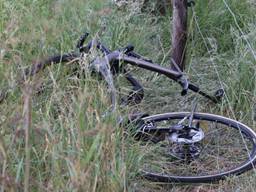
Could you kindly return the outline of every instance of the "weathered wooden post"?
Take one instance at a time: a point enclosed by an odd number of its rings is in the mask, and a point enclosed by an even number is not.
[[[171,57],[172,57],[171,61],[171,65],[172,69],[177,70],[175,66],[174,62],[178,65],[182,72],[184,70],[185,66],[185,55],[186,51],[187,33],[187,10],[188,4],[187,0],[173,0],[173,11],[172,40],[172,50]]]

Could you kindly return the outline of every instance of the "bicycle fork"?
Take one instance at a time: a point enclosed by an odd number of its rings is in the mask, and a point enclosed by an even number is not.
[[[170,154],[176,158],[183,160],[188,163],[192,162],[191,161],[199,156],[201,151],[202,151],[202,147],[200,145],[200,141],[202,141],[204,137],[205,136],[203,131],[200,127],[200,122],[194,120],[194,114],[196,110],[197,104],[195,101],[194,103],[190,114],[181,120],[176,125],[172,126],[168,138],[169,141],[171,146],[170,150]],[[186,121],[188,121],[188,124],[182,124]]]

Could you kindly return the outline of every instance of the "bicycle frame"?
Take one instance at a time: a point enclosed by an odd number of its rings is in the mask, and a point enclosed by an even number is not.
[[[119,66],[119,62],[125,63],[160,74],[164,75],[170,79],[175,81],[181,85],[183,89],[182,88],[181,95],[183,96],[187,94],[188,89],[192,90],[192,91],[201,95],[215,103],[218,103],[221,97],[217,96],[212,96],[200,90],[200,88],[193,84],[189,82],[187,78],[183,72],[180,72],[177,68],[177,71],[161,66],[158,64],[148,60],[133,52],[133,46],[129,47],[124,51],[117,51],[119,50],[112,51],[95,39],[94,39],[85,46],[83,44],[85,39],[88,34],[81,37],[78,43],[77,47],[81,53],[88,53],[91,48],[95,47],[101,51],[105,56],[105,59],[100,59],[99,63],[102,64],[103,68],[108,69],[107,64],[114,65],[116,62]],[[56,64],[61,61],[67,60],[71,60],[70,58],[78,58],[80,54],[72,53],[70,54],[65,54],[60,57],[54,57],[47,60],[45,62],[39,63],[25,70],[25,76],[30,76],[34,75],[44,68],[49,64],[49,61],[54,60]],[[142,87],[129,73],[126,78],[134,87],[138,86],[140,88],[134,91],[142,90]],[[127,55],[131,53],[136,56],[138,57]],[[221,93],[223,96],[223,89]],[[112,73],[107,75],[113,75]]]
[[[114,63],[112,62],[117,61],[127,63],[136,67],[142,68],[151,71],[155,72],[159,74],[164,75],[170,79],[171,79],[179,83],[183,88],[182,95],[184,95],[187,93],[187,89],[189,89],[199,94],[216,103],[219,101],[216,97],[209,95],[206,93],[200,90],[196,85],[189,83],[183,73],[161,66],[158,64],[141,59],[135,58],[137,57],[128,56],[118,51],[114,51],[107,54],[106,53],[106,58],[109,63]],[[187,83],[187,88],[186,86]]]

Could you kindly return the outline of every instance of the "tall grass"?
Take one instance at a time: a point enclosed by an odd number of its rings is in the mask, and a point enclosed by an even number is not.
[[[0,89],[7,87],[15,87],[10,93],[8,98],[0,105],[0,183],[2,191],[15,191],[22,190],[28,181],[30,191],[173,191],[211,190],[226,191],[230,189],[241,189],[249,191],[255,187],[253,181],[254,177],[251,173],[213,185],[200,186],[158,185],[145,181],[138,176],[142,154],[139,154],[139,144],[134,142],[127,129],[119,126],[118,121],[121,111],[107,118],[101,116],[108,107],[109,101],[104,86],[88,73],[84,74],[79,78],[73,72],[74,68],[80,69],[78,64],[74,64],[65,66],[61,64],[48,68],[32,80],[33,88],[31,114],[32,121],[31,125],[30,142],[31,147],[26,147],[25,138],[27,136],[24,124],[22,89],[15,86],[15,81],[22,70],[27,66],[51,55],[73,51],[76,41],[84,31],[89,31],[92,36],[98,34],[104,43],[112,49],[119,48],[131,43],[135,46],[136,51],[166,66],[169,66],[170,40],[170,16],[159,16],[153,15],[149,12],[142,12],[129,8],[119,11],[110,1],[96,0],[82,1],[78,0],[38,1],[26,0],[12,1],[0,0]],[[191,25],[189,33],[187,70],[192,80],[201,85],[203,89],[210,91],[222,86],[226,91],[226,96],[221,107],[214,107],[210,108],[203,103],[200,107],[203,111],[210,110],[237,118],[251,126],[256,125],[254,119],[256,94],[255,81],[255,59],[252,53],[256,51],[255,26],[255,18],[254,13],[256,9],[254,2],[233,0],[227,1],[237,20],[237,24],[223,0],[214,1],[198,1],[190,20]],[[191,95],[182,99],[177,92],[177,87],[162,77],[145,72],[133,71],[146,88],[146,99],[140,107],[150,113],[157,113],[176,110],[180,108],[190,109],[191,98],[195,95]],[[26,172],[26,155],[30,152],[29,165],[29,171]]]

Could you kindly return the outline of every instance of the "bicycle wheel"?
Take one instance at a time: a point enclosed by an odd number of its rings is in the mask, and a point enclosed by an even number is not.
[[[66,53],[62,55],[57,55],[50,57],[47,59],[41,62],[35,64],[25,69],[25,75],[26,77],[35,75],[36,74],[44,69],[48,66],[52,64],[65,63],[73,61],[79,59],[79,54],[73,53]]]
[[[112,72],[107,64],[104,65],[103,62],[108,63],[108,62],[105,58],[95,57],[91,63],[90,64],[89,69],[92,73],[96,73],[99,76],[106,82],[108,90],[107,89],[110,99],[111,107],[102,115],[105,116],[116,110],[117,101],[116,100],[116,93],[114,85]],[[24,76],[21,78],[20,82],[24,81],[24,79],[30,76],[34,76],[38,73],[44,70],[44,69],[52,64],[56,64],[63,63],[61,64],[70,63],[81,62],[81,54],[70,52],[72,53],[67,53],[60,55],[55,55],[48,58],[25,69],[24,72]]]
[[[185,112],[180,112],[176,113],[168,113],[150,116],[143,118],[144,126],[149,124],[154,126],[158,131],[153,133],[159,137],[165,138],[161,139],[154,143],[149,141],[146,145],[140,145],[141,152],[143,155],[142,164],[143,162],[143,176],[150,180],[160,182],[182,182],[191,183],[212,182],[223,179],[228,176],[240,174],[248,170],[253,168],[253,164],[256,160],[256,134],[247,126],[237,121],[221,116],[204,113],[195,113],[193,119],[199,123],[200,128],[204,133],[204,138],[199,142],[195,144],[195,148],[198,149],[198,155],[190,161],[188,162],[183,159],[178,158],[172,153],[174,148],[177,148],[177,144],[170,142],[170,137],[168,132],[162,127],[170,127],[177,124],[181,119],[183,119],[191,113]]]

